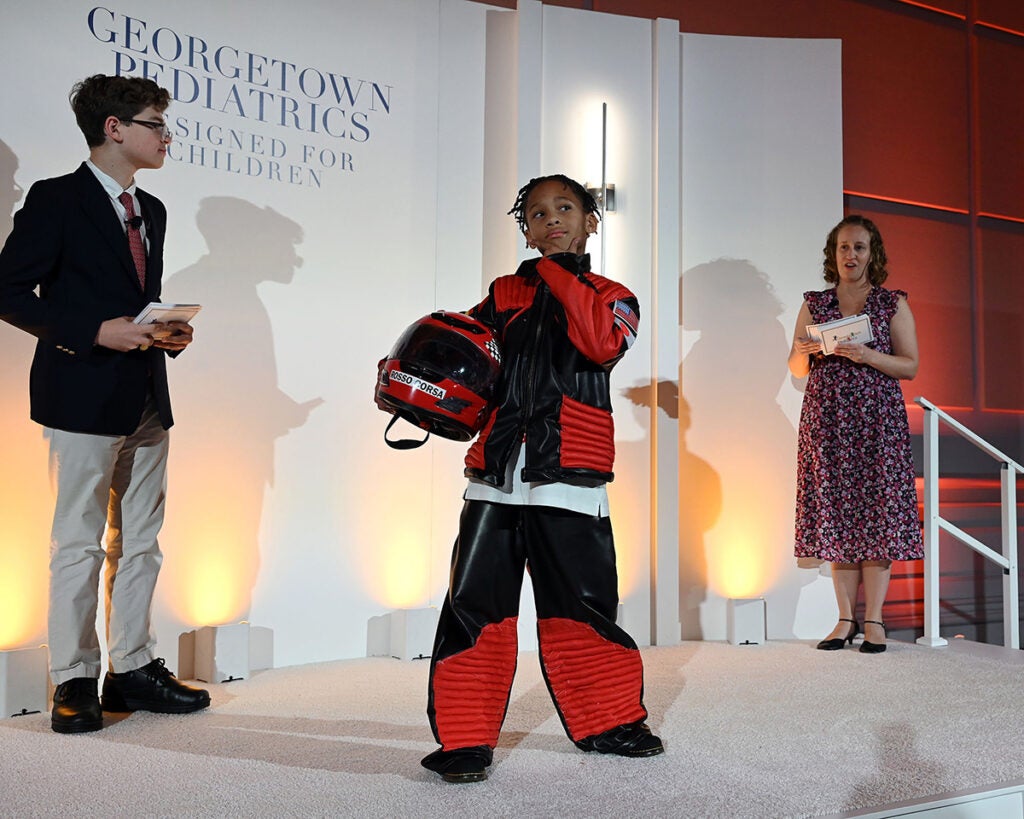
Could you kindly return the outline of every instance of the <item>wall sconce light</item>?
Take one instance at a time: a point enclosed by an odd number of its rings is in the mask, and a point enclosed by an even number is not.
[[[586,189],[595,199],[602,214],[615,211],[615,184],[607,182],[606,173],[607,147],[607,103],[602,103],[601,148],[601,176],[599,185],[585,184]]]
[[[607,103],[602,103],[601,146],[601,168],[600,185],[585,183],[584,187],[595,199],[603,223],[605,214],[616,211],[615,185],[607,181],[606,169],[607,151]],[[600,274],[605,275],[606,241],[606,229],[601,229],[600,234]]]
[[[41,647],[0,651],[0,718],[14,717],[48,710],[48,654],[46,645]]]
[[[752,599],[728,599],[727,604],[727,634],[728,642],[733,645],[758,645],[766,642],[765,601],[762,597]]]
[[[609,183],[603,186],[593,186],[588,183],[586,186],[587,191],[594,197],[602,214],[606,212],[615,212],[615,187],[614,183]]]

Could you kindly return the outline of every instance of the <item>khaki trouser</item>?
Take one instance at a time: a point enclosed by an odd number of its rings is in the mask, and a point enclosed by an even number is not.
[[[161,425],[154,403],[150,401],[135,432],[128,436],[93,435],[50,429],[50,474],[56,497],[50,548],[49,645],[51,677],[55,685],[77,677],[99,678],[101,670],[100,646],[95,627],[100,570],[106,562],[106,634],[111,669],[120,674],[141,667],[154,659],[155,636],[151,627],[151,603],[162,558],[157,538],[164,517],[168,432]]]

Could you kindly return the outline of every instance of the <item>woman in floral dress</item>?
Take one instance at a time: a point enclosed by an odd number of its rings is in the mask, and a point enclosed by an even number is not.
[[[882,611],[893,561],[923,558],[908,422],[899,380],[915,378],[919,365],[915,323],[904,291],[882,288],[888,274],[883,240],[876,226],[867,218],[851,214],[830,231],[825,246],[824,277],[830,289],[807,292],[797,320],[788,365],[795,377],[808,377],[799,427],[795,554],[831,562],[840,622],[816,648],[832,651],[852,642],[861,629],[854,616],[859,586],[863,582],[865,602],[864,640],[859,651],[872,654],[886,650]],[[868,343],[839,343],[831,355],[823,355],[820,342],[807,336],[806,326],[865,313],[870,319],[874,340]]]

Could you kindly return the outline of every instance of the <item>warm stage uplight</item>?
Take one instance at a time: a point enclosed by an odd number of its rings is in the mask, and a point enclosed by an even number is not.
[[[713,560],[709,562],[709,583],[721,597],[738,599],[758,597],[774,585],[780,570],[777,550],[773,548],[774,544],[765,542],[764,530],[760,516],[750,514],[722,520],[717,530],[717,543]]]
[[[632,535],[637,532],[644,532],[649,523],[650,514],[645,504],[640,502],[625,481],[617,481],[608,485],[609,500],[612,512],[619,600],[625,600],[642,589],[647,580],[647,554],[638,551],[647,547],[644,539]],[[621,476],[625,471],[625,458],[617,456],[616,469]]]
[[[11,412],[5,411],[4,402],[0,401],[0,421],[6,430],[4,464],[0,472],[0,520],[2,524],[0,535],[0,650],[36,645],[45,642],[48,583],[48,552],[50,524],[52,515],[52,496],[46,481],[46,447],[38,428],[27,421],[27,407],[16,406]]]
[[[165,558],[161,579],[161,591],[182,622],[200,626],[236,622],[248,616],[253,583],[259,567],[257,536],[253,521],[258,521],[259,509],[240,502],[240,497],[225,497],[224,492],[216,493],[205,477],[195,482],[197,486],[173,487],[169,495],[173,510],[167,519],[160,539]],[[214,468],[213,474],[226,480],[229,476]]]
[[[405,463],[430,452],[389,453],[381,458],[368,447],[365,457],[354,456],[354,462],[383,461],[381,469],[388,472],[387,492],[368,493],[356,510],[339,505],[337,526],[344,531],[352,546],[341,559],[347,561],[348,571],[355,573],[354,583],[379,610],[417,609],[429,605],[439,586],[446,585],[447,573],[438,565],[433,569],[431,557],[434,534],[431,523],[431,506],[434,493],[443,491],[437,484],[426,494],[418,470],[402,468]],[[461,448],[450,447],[435,457],[453,457],[452,474],[461,466]],[[461,481],[453,480],[451,495],[454,500],[461,489]],[[453,535],[457,525],[452,522],[451,529]],[[403,499],[399,505],[395,506],[395,499]]]
[[[216,625],[238,621],[247,612],[249,601],[247,590],[241,588],[238,579],[237,555],[231,550],[216,551],[211,544],[202,561],[201,569],[195,572],[189,580],[190,585],[184,592],[189,621],[198,625]]]
[[[172,462],[169,468],[167,515],[159,538],[165,559],[160,579],[160,593],[182,621],[199,626],[213,626],[225,622],[236,622],[249,616],[253,588],[260,567],[259,532],[264,488],[263,473],[258,464],[261,448],[253,445],[246,451],[228,427],[196,424],[180,431],[172,445]]]
[[[47,584],[45,560],[42,567],[30,565],[36,562],[26,557],[21,549],[13,550],[0,546],[0,560],[5,565],[0,573],[0,650],[19,648],[34,642],[41,642],[45,633]]]
[[[429,596],[428,589],[428,554],[421,530],[415,530],[393,540],[383,548],[382,559],[378,565],[381,576],[374,590],[374,596],[388,609],[407,609],[422,606]]]

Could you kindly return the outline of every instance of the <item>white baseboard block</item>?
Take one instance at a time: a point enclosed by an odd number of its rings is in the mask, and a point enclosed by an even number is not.
[[[194,679],[208,683],[229,682],[247,678],[255,671],[273,668],[273,631],[268,628],[251,626],[246,620],[239,623],[203,627],[195,630]]]
[[[46,646],[0,651],[0,718],[4,718],[47,711],[49,707],[48,698],[49,693],[48,676],[48,653]]]
[[[417,609],[402,609],[370,618],[367,633],[367,657],[385,656],[404,660],[425,659],[430,657],[439,616],[439,610],[433,607]]]
[[[729,643],[733,645],[760,645],[766,643],[766,604],[764,598],[752,598],[748,599],[727,599],[727,638]]]

